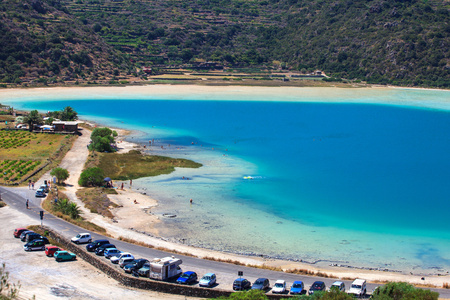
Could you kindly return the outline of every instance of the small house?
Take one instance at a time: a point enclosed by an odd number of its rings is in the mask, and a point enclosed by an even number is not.
[[[78,122],[76,121],[55,121],[51,124],[54,126],[54,131],[57,132],[73,133],[77,133],[78,131]]]

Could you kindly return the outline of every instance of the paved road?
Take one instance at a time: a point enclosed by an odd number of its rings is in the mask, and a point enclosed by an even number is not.
[[[306,289],[310,287],[314,281],[319,280],[324,281],[328,288],[335,280],[331,279],[297,275],[255,268],[239,266],[232,264],[206,260],[180,255],[175,256],[183,260],[182,267],[184,271],[195,271],[200,277],[204,274],[210,272],[216,273],[218,284],[216,288],[231,290],[233,281],[237,276],[238,271],[243,271],[244,277],[252,282],[258,278],[263,277],[268,278],[272,285],[276,280],[281,279],[286,280],[289,286],[296,280],[304,281]],[[0,192],[4,201],[10,206],[36,220],[36,224],[40,222],[39,215],[41,199],[33,197],[35,191],[24,188],[0,188]],[[122,251],[130,252],[137,258],[143,258],[152,259],[156,257],[164,257],[173,255],[172,253],[165,252],[127,243],[114,239],[108,238],[116,247]],[[66,238],[70,238],[81,232],[89,232],[86,230],[53,216],[46,212],[44,216],[43,224],[53,229],[61,234]],[[440,289],[431,289],[440,293],[440,298],[450,299],[450,290]],[[367,290],[370,293],[377,285],[368,283]],[[90,232],[95,239],[104,237],[98,234]],[[352,282],[343,280],[348,289]],[[26,209],[26,199],[30,199],[29,209]],[[24,224],[23,226],[32,225],[30,224]]]

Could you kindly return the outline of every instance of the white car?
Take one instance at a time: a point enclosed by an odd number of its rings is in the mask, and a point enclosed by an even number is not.
[[[123,253],[122,253],[118,256],[111,257],[111,262],[116,264],[119,263],[120,259],[125,258],[129,258],[129,257],[134,259],[134,257],[131,253],[125,252]]]
[[[88,233],[81,233],[71,239],[71,241],[75,243],[75,244],[90,243],[92,240],[92,238],[90,234]]]
[[[366,294],[366,280],[361,279],[357,279],[355,280],[354,280],[350,288],[347,293],[351,295],[353,295],[357,297],[361,297]]]
[[[330,286],[330,290],[334,290],[333,289],[337,290],[341,292],[345,292],[345,284],[341,281],[336,281]]]
[[[134,261],[134,257],[124,257],[126,258],[121,258],[119,261],[119,267],[124,268],[124,266]]]
[[[272,289],[272,293],[285,293],[286,291],[286,281],[284,280],[277,280],[274,285]]]

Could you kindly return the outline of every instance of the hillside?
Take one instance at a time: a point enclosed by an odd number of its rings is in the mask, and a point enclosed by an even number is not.
[[[5,0],[0,2],[0,64],[0,82],[13,83],[44,84],[68,81],[73,83],[77,81],[94,80],[102,77],[107,78],[113,78],[115,72],[131,70],[131,66],[121,53],[117,52],[100,37],[92,32],[91,28],[86,26],[79,20],[70,15],[63,5],[57,1],[26,0],[20,1]]]
[[[54,73],[55,63],[67,73],[58,60],[63,56],[62,62],[71,66],[80,65],[83,69],[72,73],[72,78],[92,80],[114,76],[130,77],[142,67],[150,67],[155,71],[163,72],[169,68],[208,69],[203,62],[214,62],[213,66],[233,70],[250,72],[287,70],[308,73],[318,69],[333,77],[366,81],[370,83],[449,88],[450,84],[450,2],[446,0],[397,0],[393,1],[371,0],[208,0],[28,0],[30,14],[19,13],[21,4],[11,1],[2,1],[2,32],[6,28],[10,38],[1,40],[8,44],[20,43],[13,38],[15,32],[20,32],[22,40],[34,33],[46,42],[46,51],[27,51],[42,54],[48,63],[46,70]],[[23,75],[9,56],[13,57],[20,65],[23,60],[0,46],[0,59],[4,60],[9,75],[2,82],[10,82],[12,73],[15,80],[20,81]],[[71,56],[87,52],[91,62],[86,65]],[[37,2],[49,11],[45,13],[38,13],[32,5]],[[26,49],[35,49],[39,43],[30,38]],[[50,54],[55,51],[60,54],[58,59]],[[28,69],[23,66],[21,70],[29,74]],[[54,43],[55,37],[59,38],[60,43]],[[74,45],[73,40],[81,42]],[[17,7],[13,13],[11,7]]]

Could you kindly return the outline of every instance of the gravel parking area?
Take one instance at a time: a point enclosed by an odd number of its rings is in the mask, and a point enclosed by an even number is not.
[[[6,269],[10,274],[10,283],[21,283],[19,297],[23,299],[31,299],[34,295],[36,299],[60,299],[64,298],[77,299],[117,299],[121,298],[134,299],[147,298],[172,300],[192,299],[196,298],[146,291],[125,287],[107,276],[86,262],[80,259],[76,261],[58,263],[52,258],[47,257],[43,251],[27,252],[23,250],[24,243],[12,236],[15,228],[22,227],[26,224],[31,224],[35,223],[28,217],[9,207],[0,208],[0,241],[1,245],[0,252],[0,264],[5,263]]]

